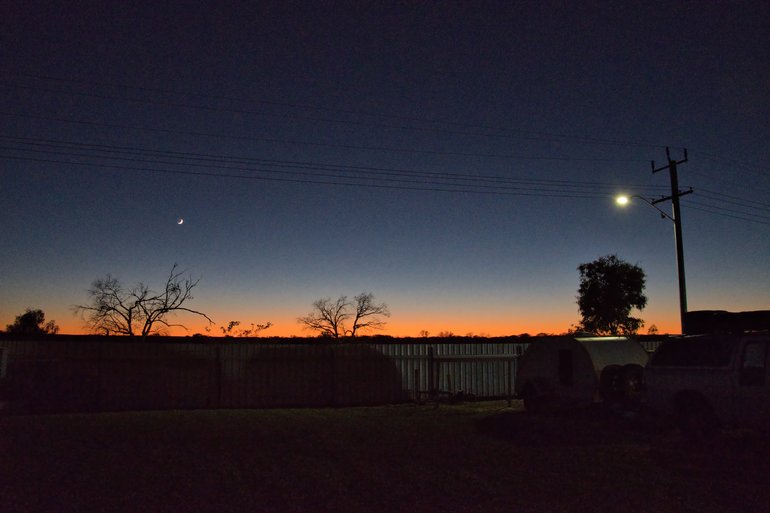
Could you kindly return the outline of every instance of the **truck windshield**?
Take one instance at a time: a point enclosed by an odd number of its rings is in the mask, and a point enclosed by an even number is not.
[[[730,365],[730,358],[735,342],[734,338],[729,336],[696,336],[687,338],[667,340],[651,358],[650,366],[714,367],[724,367]]]

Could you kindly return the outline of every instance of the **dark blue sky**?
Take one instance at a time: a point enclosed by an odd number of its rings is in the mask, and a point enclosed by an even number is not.
[[[648,277],[649,306],[640,317],[668,332],[679,328],[673,226],[640,201],[621,210],[611,200],[620,191],[652,199],[669,194],[667,175],[650,173],[650,159],[662,166],[667,145],[676,159],[687,146],[690,161],[680,167],[680,184],[696,192],[681,199],[690,309],[770,309],[770,37],[770,8],[765,2],[623,4],[535,2],[372,3],[368,2],[152,3],[5,2],[2,7],[0,192],[2,199],[0,266],[0,323],[5,324],[28,306],[42,308],[70,333],[81,329],[68,308],[86,300],[85,290],[94,278],[110,273],[129,283],[160,284],[174,261],[201,279],[193,304],[218,321],[274,322],[273,334],[302,334],[294,318],[306,314],[315,298],[370,291],[392,308],[389,334],[417,335],[420,330],[508,334],[564,331],[579,319],[575,299],[579,264],[612,252],[643,267]],[[197,319],[179,318],[199,332]]]

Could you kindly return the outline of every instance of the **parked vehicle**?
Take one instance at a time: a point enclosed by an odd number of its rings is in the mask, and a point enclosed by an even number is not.
[[[642,395],[643,369],[648,360],[648,354],[636,340],[624,337],[560,336],[556,337],[545,337],[530,345],[519,361],[516,377],[517,396],[523,399],[526,410],[535,412],[547,408],[584,407],[600,402],[628,405],[640,401]]]
[[[654,410],[676,417],[684,431],[694,435],[714,430],[719,424],[765,429],[770,428],[770,333],[766,332],[731,334],[708,334],[682,337],[665,341],[652,357],[645,370],[648,406]]]

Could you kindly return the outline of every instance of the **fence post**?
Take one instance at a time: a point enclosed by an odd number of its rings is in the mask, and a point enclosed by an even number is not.
[[[414,378],[413,395],[415,402],[419,405],[421,405],[420,388],[420,369],[415,367],[414,372]]]
[[[222,380],[222,365],[223,365],[221,352],[222,348],[221,344],[217,343],[216,350],[216,360],[217,364],[216,368],[217,370],[216,374],[217,392],[217,401],[216,408],[221,410],[222,406],[222,395],[223,391]]]
[[[103,370],[104,362],[103,351],[104,341],[99,341],[97,348],[97,387],[96,408],[97,412],[102,412],[103,408],[104,381],[103,378],[104,368]]]
[[[507,371],[508,384],[507,382],[508,388],[507,392],[508,398],[508,407],[512,407],[513,383],[513,357],[508,360],[508,373]]]
[[[337,381],[337,365],[336,358],[337,349],[339,346],[332,343],[327,346],[330,356],[330,372],[328,381],[330,389],[329,406],[338,406]],[[352,364],[349,361],[348,365]],[[353,362],[355,366],[355,362]]]
[[[429,395],[432,399],[435,398],[436,392],[436,388],[434,385],[435,378],[434,374],[434,348],[429,346],[428,351],[428,385]]]

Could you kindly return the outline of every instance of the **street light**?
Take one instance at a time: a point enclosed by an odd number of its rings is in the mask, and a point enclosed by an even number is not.
[[[676,223],[675,219],[670,215],[656,206],[654,201],[643,197],[639,195],[632,195],[630,196],[622,194],[615,197],[616,204],[623,207],[627,206],[631,201],[632,197],[638,199],[644,202],[656,210],[657,210],[661,217],[661,218],[668,219],[671,221]]]
[[[681,220],[678,214],[678,201],[675,203],[674,216],[668,214],[656,206],[657,203],[671,198],[663,198],[660,200],[650,200],[638,195],[619,195],[615,199],[617,205],[622,206],[626,206],[631,202],[631,198],[637,198],[652,207],[660,214],[661,218],[670,220],[674,223],[675,231],[675,239],[677,259],[679,290],[680,314],[681,330],[682,334],[686,334],[686,320],[687,308],[686,287],[681,224]],[[691,193],[692,189],[684,193],[678,193],[681,195]]]

